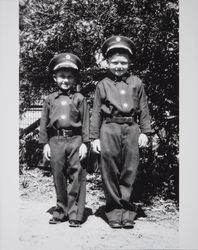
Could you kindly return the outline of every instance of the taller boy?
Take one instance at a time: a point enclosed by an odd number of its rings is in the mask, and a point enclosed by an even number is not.
[[[132,228],[134,219],[136,215],[135,208],[131,199],[136,172],[139,162],[139,148],[147,145],[148,139],[147,134],[151,132],[150,118],[147,101],[144,89],[144,86],[138,77],[128,73],[129,66],[133,55],[133,50],[134,46],[132,42],[129,38],[122,36],[113,36],[106,40],[102,47],[102,51],[103,55],[107,60],[109,70],[107,76],[99,82],[96,88],[90,127],[90,138],[94,140],[92,144],[94,152],[101,153],[101,172],[105,190],[106,202],[106,214],[109,224],[113,228]],[[139,120],[139,126],[137,122]]]
[[[43,109],[40,126],[40,143],[44,143],[44,154],[45,158],[51,161],[52,170],[57,198],[57,206],[50,221],[51,224],[55,224],[66,219],[68,217],[69,218],[70,226],[75,227],[79,226],[83,218],[85,203],[85,186],[86,180],[85,171],[79,161],[86,157],[87,149],[86,144],[89,140],[89,114],[86,100],[80,93],[76,93],[76,85],[79,79],[79,70],[82,65],[80,60],[76,55],[69,53],[63,53],[53,57],[49,64],[49,69],[59,90],[51,94],[46,98]]]

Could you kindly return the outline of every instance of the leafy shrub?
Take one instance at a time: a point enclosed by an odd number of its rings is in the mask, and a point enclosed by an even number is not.
[[[19,141],[19,162],[20,174],[24,168],[28,169],[29,168],[36,167],[43,164],[42,163],[43,158],[41,146],[39,144],[38,140],[39,130],[37,129],[27,135],[24,135]]]

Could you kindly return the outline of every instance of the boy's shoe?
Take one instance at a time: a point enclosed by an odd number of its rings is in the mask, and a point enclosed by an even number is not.
[[[50,219],[49,223],[51,224],[55,224],[66,221],[68,219],[65,215],[64,211],[62,210],[64,209],[59,206],[57,206],[54,210],[52,214],[52,219]]]
[[[129,220],[126,220],[122,222],[122,227],[126,229],[130,229],[134,227],[134,222]]]
[[[67,221],[67,217],[66,216],[62,216],[64,217],[58,218],[54,217],[49,220],[49,224],[59,224],[59,223]]]
[[[58,224],[62,222],[61,220],[54,218],[52,218],[49,220],[49,224]]]
[[[122,228],[122,226],[119,222],[115,221],[109,221],[109,226],[112,228]]]
[[[81,225],[80,221],[76,220],[70,220],[69,222],[69,226],[72,227],[81,227]]]

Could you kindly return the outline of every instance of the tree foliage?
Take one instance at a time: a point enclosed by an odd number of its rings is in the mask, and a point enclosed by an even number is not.
[[[143,154],[142,167],[141,175],[146,178],[144,183],[148,186],[156,185],[169,196],[178,197],[178,109],[179,95],[178,59],[179,53],[178,24],[178,0],[104,0],[100,1],[94,0],[64,0],[60,1],[50,0],[20,0],[20,21],[19,25],[20,33],[20,113],[22,113],[31,105],[54,89],[53,82],[48,73],[47,67],[50,59],[56,54],[62,52],[74,52],[82,59],[84,67],[81,73],[82,85],[81,91],[87,96],[91,109],[93,95],[96,82],[102,78],[104,72],[97,57],[100,53],[100,48],[105,39],[112,35],[120,34],[130,37],[135,45],[135,55],[131,69],[133,73],[138,75],[144,82],[148,98],[154,132],[154,137],[151,149],[146,150]]]

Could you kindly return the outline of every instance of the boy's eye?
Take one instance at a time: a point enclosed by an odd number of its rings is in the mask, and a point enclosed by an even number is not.
[[[116,65],[120,64],[123,65],[127,65],[127,62],[112,62],[112,64]]]
[[[59,76],[64,79],[67,79],[65,78],[69,79],[70,77],[63,75]]]

